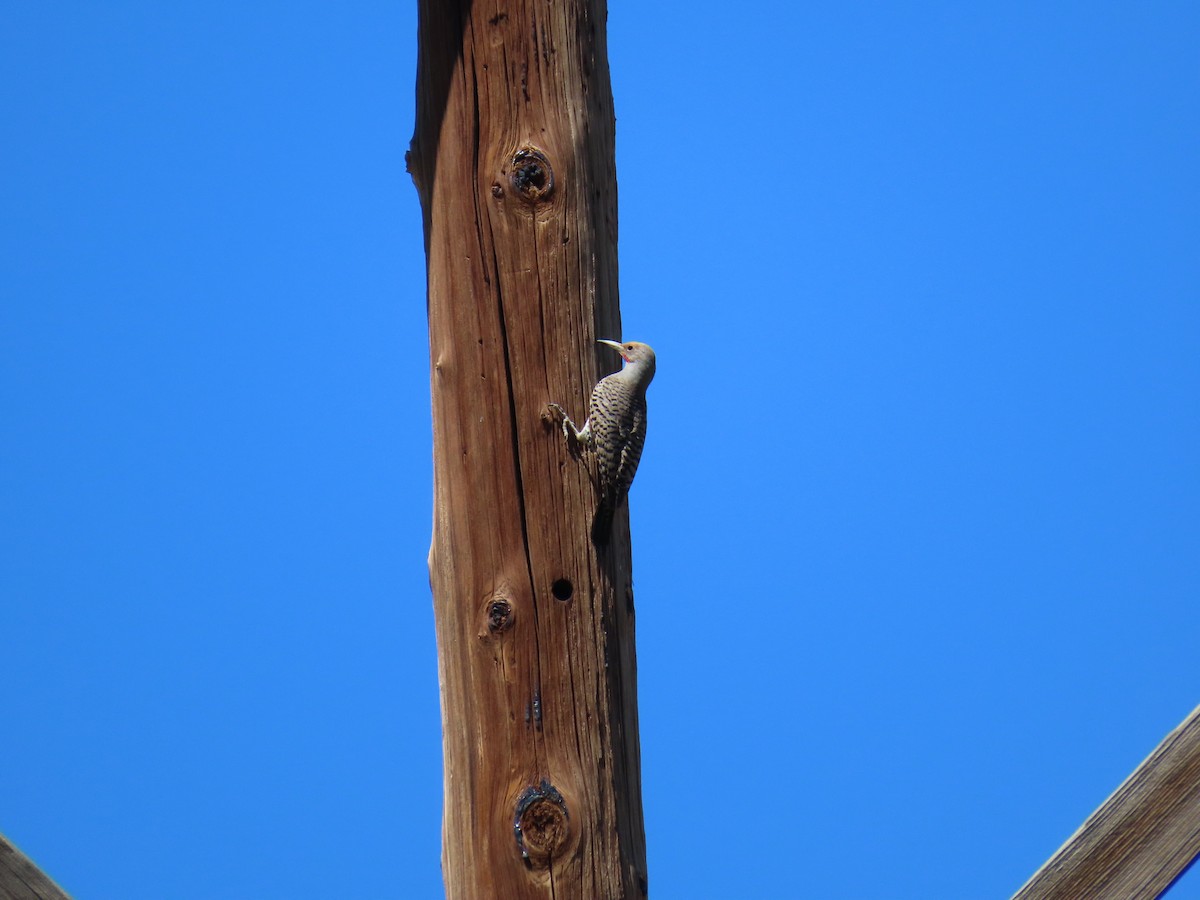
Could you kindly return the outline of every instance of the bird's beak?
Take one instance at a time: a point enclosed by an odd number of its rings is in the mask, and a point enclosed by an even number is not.
[[[612,347],[623,357],[623,347],[619,342],[601,339],[596,342],[602,344]]]

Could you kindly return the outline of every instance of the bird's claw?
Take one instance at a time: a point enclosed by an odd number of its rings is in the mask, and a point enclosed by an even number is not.
[[[550,424],[559,426],[565,438],[569,452],[574,458],[578,458],[581,452],[583,444],[571,420],[562,407],[556,403],[548,403],[542,414],[542,420]]]

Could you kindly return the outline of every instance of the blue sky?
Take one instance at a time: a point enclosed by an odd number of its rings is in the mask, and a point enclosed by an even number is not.
[[[989,898],[1009,895],[1195,705],[1200,585],[1200,68],[1200,13],[1192,3],[612,4],[608,41],[618,119],[623,337],[653,343],[658,355],[649,440],[632,497],[643,762],[650,880],[654,898]],[[0,15],[0,610],[0,680],[6,685],[0,829],[79,898],[287,898],[440,896],[441,761],[434,630],[425,561],[431,524],[431,448],[422,244],[417,198],[402,164],[413,123],[415,12],[411,3],[8,3]],[[1200,897],[1194,872],[1171,895]]]

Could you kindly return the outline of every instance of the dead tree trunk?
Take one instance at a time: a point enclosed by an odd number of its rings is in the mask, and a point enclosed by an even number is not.
[[[623,513],[610,546],[600,555],[588,539],[595,499],[587,460],[576,461],[542,415],[548,401],[557,400],[582,417],[602,359],[615,363],[594,339],[620,337],[617,285],[614,120],[606,55],[604,0],[420,0],[417,126],[408,162],[423,208],[427,261],[435,472],[434,533],[429,563],[435,608],[442,706],[445,776],[443,867],[448,899],[637,898],[646,895],[629,540]]]

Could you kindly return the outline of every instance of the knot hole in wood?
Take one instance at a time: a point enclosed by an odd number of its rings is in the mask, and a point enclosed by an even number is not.
[[[554,177],[552,168],[545,154],[537,148],[527,147],[517,151],[512,160],[510,181],[516,193],[529,203],[545,202],[552,195],[554,188]]]
[[[514,820],[514,835],[522,858],[529,864],[545,865],[565,848],[569,837],[569,817],[563,797],[551,784],[544,780],[539,785],[527,787],[518,800]]]
[[[514,612],[511,601],[504,597],[493,597],[486,605],[487,631],[492,634],[499,634],[512,627],[514,619]]]

